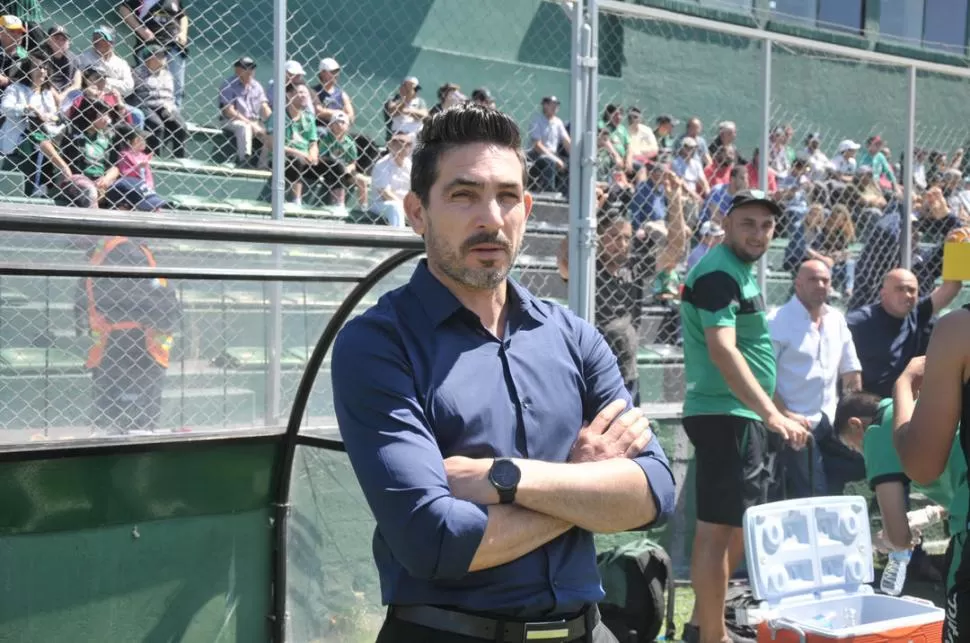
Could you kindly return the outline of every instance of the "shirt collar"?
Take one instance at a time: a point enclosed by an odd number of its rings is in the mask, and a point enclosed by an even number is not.
[[[811,322],[811,318],[807,309],[797,296],[793,295],[789,301],[789,305],[794,312],[798,316],[800,320]],[[829,309],[827,304],[823,304],[820,315],[820,319],[824,318],[827,314]]]
[[[424,309],[434,327],[438,326],[464,307],[450,290],[431,273],[427,265],[427,259],[422,259],[418,264],[409,282],[409,288]],[[535,321],[540,322],[546,318],[545,314],[537,305],[537,298],[513,279],[507,278],[509,305],[525,313]]]

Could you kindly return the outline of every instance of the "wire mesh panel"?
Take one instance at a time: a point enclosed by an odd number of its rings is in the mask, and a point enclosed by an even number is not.
[[[730,201],[730,195],[757,180],[752,153],[760,137],[762,42],[677,24],[600,11],[600,126],[597,143],[597,177],[600,217],[597,269],[596,321],[626,367],[624,374],[643,402],[679,402],[684,393],[679,312],[680,285],[689,268],[721,238],[720,219]],[[730,78],[731,92],[725,92],[725,79]]]
[[[270,338],[273,314],[270,282],[216,279],[103,277],[82,278],[33,275],[0,277],[0,391],[5,402],[0,413],[0,440],[8,442],[154,433],[195,432],[276,426],[267,406],[273,384],[271,362],[273,344]],[[3,233],[0,242],[5,263],[37,268],[55,262],[61,267],[95,267],[118,270],[150,268],[207,271],[272,268],[275,264],[270,247],[258,244]],[[354,284],[347,282],[294,282],[281,284],[280,320],[282,340],[280,350],[281,402],[285,414],[309,356],[329,320]],[[364,274],[389,255],[388,250],[285,246],[282,250],[280,269],[324,272],[347,276]],[[321,395],[314,395],[311,416],[332,416],[328,382]],[[404,277],[398,273],[380,285],[383,290],[401,284]],[[371,306],[381,292],[378,288],[361,305]]]
[[[775,45],[772,57],[772,116],[769,153],[769,165],[784,215],[769,257],[768,304],[780,305],[791,296],[793,275],[805,259],[818,258],[830,266],[833,279],[833,302],[846,310],[875,302],[884,274],[901,262],[900,246],[903,205],[903,178],[900,162],[906,144],[908,69],[868,63],[811,50]]]
[[[966,226],[970,221],[970,184],[966,177],[970,176],[970,159],[966,156],[970,148],[970,129],[960,110],[970,96],[965,78],[920,72],[916,76],[916,111],[915,156],[913,164],[914,197],[913,250],[914,271],[920,279],[920,296],[928,295],[941,275],[942,240],[952,228]],[[967,296],[962,292],[949,307],[954,308],[967,303]]]

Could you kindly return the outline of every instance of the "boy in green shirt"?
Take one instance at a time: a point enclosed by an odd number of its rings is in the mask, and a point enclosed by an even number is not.
[[[357,171],[358,149],[354,138],[349,134],[350,120],[345,112],[335,111],[326,127],[321,130],[320,140],[322,161],[332,169],[323,177],[335,202],[339,205],[345,204],[345,189],[356,185],[358,200],[362,208],[366,209],[369,183],[368,178]]]
[[[955,534],[966,530],[968,500],[967,467],[959,447],[959,440],[954,441],[946,470],[938,479],[927,485],[911,482],[904,472],[899,456],[893,443],[893,402],[891,398],[881,399],[869,393],[861,392],[847,395],[839,403],[834,424],[836,434],[846,446],[863,454],[867,480],[876,497],[882,518],[884,538],[894,549],[911,548],[918,537],[912,533],[907,517],[909,491],[914,490],[924,495],[948,512],[950,533]]]

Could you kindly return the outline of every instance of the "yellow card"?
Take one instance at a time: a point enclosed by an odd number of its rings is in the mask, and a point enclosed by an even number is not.
[[[947,238],[944,248],[942,279],[946,281],[970,281],[970,245],[969,241],[970,233],[965,227],[952,232]]]

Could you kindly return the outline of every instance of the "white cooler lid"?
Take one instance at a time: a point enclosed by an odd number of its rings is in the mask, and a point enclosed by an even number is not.
[[[869,519],[865,499],[859,496],[830,496],[776,502],[750,508],[744,513],[743,526],[747,566],[753,592],[755,598],[773,605],[804,600],[820,593],[842,590],[846,593],[855,593],[874,579],[873,557]]]

